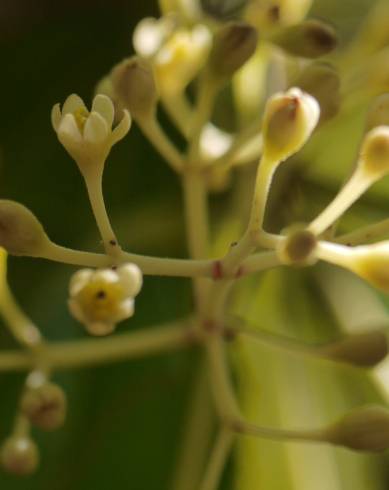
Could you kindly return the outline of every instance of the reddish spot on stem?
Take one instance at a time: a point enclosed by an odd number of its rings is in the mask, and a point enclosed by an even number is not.
[[[223,278],[223,269],[221,261],[217,261],[215,262],[214,262],[212,270],[212,276],[214,280],[219,280]]]
[[[235,278],[239,278],[243,276],[244,274],[244,270],[243,266],[240,266],[237,270],[235,274]]]

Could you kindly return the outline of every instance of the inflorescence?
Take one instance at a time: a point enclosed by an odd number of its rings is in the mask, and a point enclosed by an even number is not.
[[[6,470],[20,475],[32,473],[38,465],[38,450],[31,436],[31,425],[44,430],[53,430],[65,423],[66,395],[50,378],[57,369],[135,357],[196,345],[204,349],[215,406],[220,420],[220,431],[200,488],[204,490],[215,489],[225,461],[236,437],[243,433],[276,439],[318,442],[344,446],[354,450],[379,451],[389,447],[389,412],[385,407],[365,406],[324,427],[301,431],[262,427],[249,422],[239,408],[227,361],[225,342],[243,336],[308,355],[369,369],[383,360],[388,351],[385,331],[381,330],[350,336],[329,344],[309,347],[267,334],[233,317],[227,306],[231,291],[241,277],[278,267],[313,267],[319,260],[347,269],[384,292],[389,293],[389,241],[366,244],[388,233],[389,223],[375,224],[345,235],[337,235],[335,225],[345,212],[375,183],[389,174],[389,94],[380,94],[371,105],[354,170],[333,200],[309,223],[291,223],[277,234],[265,230],[264,220],[274,175],[280,166],[288,166],[292,158],[338,110],[341,99],[339,74],[334,66],[315,59],[332,51],[337,43],[335,30],[324,22],[305,18],[311,0],[275,2],[248,1],[237,19],[224,22],[210,17],[194,2],[184,7],[176,0],[161,0],[162,18],[146,18],[139,23],[132,38],[136,54],[118,63],[99,84],[90,109],[75,93],[69,96],[63,104],[54,106],[51,117],[58,139],[80,170],[105,250],[100,254],[66,248],[52,242],[38,220],[25,206],[9,200],[0,200],[0,242],[2,249],[0,312],[24,350],[0,353],[0,370],[24,369],[28,372],[11,435],[3,444],[0,461]],[[183,183],[189,259],[168,259],[138,255],[124,251],[114,231],[104,203],[102,186],[104,167],[112,146],[120,142],[129,131],[132,118]],[[64,344],[48,342],[15,302],[6,280],[6,253],[42,258],[83,267],[70,278],[68,310],[93,336],[106,336],[136,311],[135,298],[142,291],[142,275],[186,277],[193,279],[194,299],[193,315],[176,323],[96,341],[92,340]],[[251,208],[242,237],[221,258],[210,258],[208,192],[226,189],[237,171],[256,162],[257,168]],[[215,126],[212,117],[217,97],[227,87],[234,89],[237,114],[252,112],[247,94],[255,84],[255,95],[262,86],[256,115],[233,134]],[[157,107],[162,106],[187,143],[181,150],[168,138],[157,118]],[[276,89],[265,76],[271,65],[283,73]],[[294,65],[293,85],[286,74],[286,64]],[[188,94],[196,95],[193,103]]]

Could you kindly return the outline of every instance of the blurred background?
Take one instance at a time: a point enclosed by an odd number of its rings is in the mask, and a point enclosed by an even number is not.
[[[89,102],[96,84],[118,61],[132,53],[131,34],[136,23],[144,16],[158,15],[156,0],[82,0],[53,1],[47,0],[0,0],[0,58],[1,62],[0,145],[0,197],[17,200],[29,207],[41,221],[50,237],[57,243],[75,248],[99,251],[101,246],[84,187],[77,168],[59,144],[50,123],[50,110],[54,103],[63,101],[73,91]],[[55,374],[55,378],[67,391],[69,402],[69,415],[64,428],[52,434],[36,433],[42,460],[39,471],[32,478],[19,480],[0,472],[0,487],[6,489],[48,490],[126,488],[133,490],[168,490],[178,448],[197,353],[186,352],[139,361],[123,362],[114,365]],[[185,256],[179,183],[134,125],[128,137],[114,148],[106,168],[104,184],[106,204],[123,247],[134,252],[165,256]],[[66,303],[68,280],[75,268],[26,258],[11,258],[9,268],[10,281],[16,296],[23,307],[50,340],[85,338],[83,330],[68,314]],[[136,302],[136,316],[121,326],[120,331],[144,328],[185,315],[191,310],[190,284],[184,279],[154,279],[146,279],[144,290]],[[352,0],[348,2],[316,0],[313,13],[330,21],[339,29],[341,43],[345,44],[363,19],[371,4],[370,0]],[[0,375],[0,440],[9,433],[23,379],[19,374]],[[0,330],[0,348],[16,347],[6,329]],[[386,472],[384,460],[377,463],[382,474]],[[327,179],[329,193],[336,182]],[[387,488],[382,484],[364,489]],[[222,195],[216,199],[221,202],[226,198]]]

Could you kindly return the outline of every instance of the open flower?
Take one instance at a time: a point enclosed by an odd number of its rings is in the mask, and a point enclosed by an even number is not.
[[[61,111],[60,104],[54,105],[51,115],[52,123],[60,141],[71,156],[76,162],[82,171],[89,165],[96,165],[96,163],[103,163],[107,157],[113,145],[122,139],[130,129],[131,123],[130,114],[126,111],[123,112],[123,118],[113,130],[112,125],[114,118],[114,106],[110,99],[104,95],[96,95],[93,101],[90,113],[81,98],[77,94],[72,94],[66,99]]]
[[[211,45],[211,35],[207,27],[201,24],[196,25],[191,29],[177,26],[174,17],[165,17],[160,19],[148,18],[139,23],[134,33],[133,40],[135,50],[140,56],[148,58],[153,66],[159,89],[162,95],[173,95],[183,90],[195,76],[206,62]]]
[[[117,323],[132,316],[134,312],[134,298],[140,291],[142,284],[142,275],[140,270],[135,264],[125,264],[120,266],[116,270],[110,269],[93,270],[89,269],[82,269],[75,273],[71,279],[69,288],[70,298],[68,303],[70,311],[77,320],[84,324],[89,333],[100,336],[109,334],[114,331]]]

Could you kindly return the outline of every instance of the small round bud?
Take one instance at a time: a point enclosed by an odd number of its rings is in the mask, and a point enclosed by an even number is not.
[[[29,475],[33,473],[36,470],[39,463],[39,453],[36,444],[29,438],[25,436],[11,436],[2,444],[0,455],[0,460],[3,467],[7,472],[20,476]]]
[[[328,442],[338,445],[344,446],[350,449],[358,451],[382,451],[389,448],[389,411],[382,407],[373,405],[369,405],[357,409],[347,414],[329,428],[326,432]]]
[[[66,412],[66,396],[62,389],[56,384],[47,382],[39,386],[31,388],[27,388],[22,397],[21,402],[21,411],[30,421],[34,425],[44,430],[53,430],[62,426],[65,420]]]
[[[270,41],[289,53],[295,56],[310,58],[316,58],[324,55],[331,51],[336,47],[337,43],[336,31],[333,27],[319,20],[310,19],[299,24],[287,27],[277,32],[270,37]]]
[[[319,62],[314,62],[305,67],[293,84],[293,85],[308,93],[316,99],[320,107],[320,122],[325,121],[335,116],[338,112],[341,103],[340,96],[340,78],[334,67],[327,63]]]
[[[366,130],[368,131],[376,127],[381,126],[389,126],[389,93],[385,93],[375,98],[371,104],[368,111],[366,118]]]
[[[291,264],[305,266],[314,264],[317,260],[315,253],[316,245],[317,247],[317,238],[313,233],[306,229],[296,226],[287,231],[285,241],[284,239],[277,251],[279,257],[282,263],[290,265]]]
[[[284,160],[292,154],[297,152],[305,143],[310,136],[318,121],[320,113],[320,109],[317,102],[313,97],[297,88],[293,88],[284,93],[279,93],[272,96],[267,103],[263,120],[263,137],[264,147],[263,154],[264,158],[270,161],[278,162]]]
[[[0,244],[9,254],[17,255],[40,256],[50,241],[45,232],[41,224],[32,212],[27,208],[21,204],[10,200],[0,200]]]
[[[222,78],[229,78],[240,68],[244,65],[249,58],[253,55],[256,49],[258,38],[257,32],[253,26],[243,22],[229,22],[218,31],[215,35],[214,42],[209,59],[209,66],[214,76]]]
[[[363,169],[366,173],[375,178],[381,178],[389,172],[389,126],[379,126],[369,131],[366,135],[362,144],[360,155],[359,167]]]
[[[136,117],[149,117],[155,110],[158,98],[157,90],[152,67],[149,62],[135,56],[124,60],[113,68],[111,75],[112,86],[116,97],[130,113]]]
[[[320,350],[324,356],[334,360],[343,362],[360,367],[373,367],[382,361],[388,355],[388,342],[387,337],[383,331],[374,331],[353,335],[345,338],[339,341],[323,347]]]

